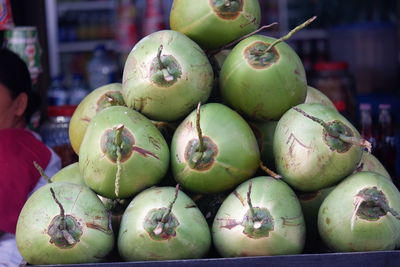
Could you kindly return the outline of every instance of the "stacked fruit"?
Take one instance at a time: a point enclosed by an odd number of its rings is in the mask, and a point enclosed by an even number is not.
[[[226,0],[204,1],[175,0],[170,15],[171,29],[153,33],[140,40],[133,48],[126,61],[121,84],[110,84],[96,89],[80,103],[70,123],[70,137],[74,149],[79,156],[79,162],[62,169],[48,184],[37,191],[29,198],[19,218],[17,229],[17,244],[22,255],[30,264],[57,264],[107,261],[113,255],[124,261],[199,258],[207,256],[213,246],[220,257],[290,254],[302,253],[306,243],[314,242],[318,231],[325,244],[334,251],[393,250],[400,242],[400,194],[390,180],[383,166],[368,152],[369,144],[361,138],[356,128],[335,110],[331,102],[320,91],[308,86],[302,62],[285,40],[315,19],[310,19],[280,39],[253,33],[259,27],[260,8],[257,0]]]

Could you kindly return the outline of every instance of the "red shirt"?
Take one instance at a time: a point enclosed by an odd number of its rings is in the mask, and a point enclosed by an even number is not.
[[[0,131],[0,231],[12,233],[14,234],[19,214],[30,193],[38,182],[41,176],[39,172],[35,167],[33,163],[35,160],[44,170],[49,163],[51,158],[51,152],[46,145],[39,140],[31,133],[23,129],[4,129]]]

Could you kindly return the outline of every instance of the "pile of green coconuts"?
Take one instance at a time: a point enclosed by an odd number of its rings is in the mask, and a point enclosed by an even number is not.
[[[328,98],[316,89],[308,86],[304,68],[298,54],[284,41],[312,22],[312,18],[279,39],[258,33],[261,13],[258,0],[218,0],[208,1],[174,0],[170,15],[170,30],[162,30],[146,36],[133,46],[124,66],[122,83],[107,84],[91,92],[78,106],[71,120],[69,132],[72,145],[80,161],[62,169],[28,199],[19,217],[16,234],[19,251],[29,264],[70,264],[112,261],[140,261],[295,254],[313,252],[312,247],[324,247],[324,252],[392,250],[400,246],[400,195],[384,167],[369,151],[370,144],[361,138],[356,128],[338,112]]]

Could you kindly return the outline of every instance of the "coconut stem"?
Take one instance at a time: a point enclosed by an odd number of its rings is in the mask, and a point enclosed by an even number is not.
[[[254,221],[255,215],[254,208],[251,201],[252,182],[253,181],[249,181],[249,185],[247,195],[247,203],[249,207],[251,216],[251,220]]]
[[[105,94],[106,100],[110,105],[122,105],[127,106],[123,103],[120,103],[120,102],[117,98],[110,94]]]
[[[357,138],[352,136],[348,136],[341,134],[339,134],[338,138],[344,142],[349,143],[353,145],[357,145],[367,149],[368,152],[371,153],[372,147],[371,143],[368,141],[364,139]]]
[[[354,224],[356,220],[356,215],[362,203],[367,202],[372,202],[377,206],[381,208],[385,213],[391,213],[396,219],[400,220],[400,214],[395,210],[388,205],[386,201],[382,201],[382,200],[371,195],[363,196],[359,196],[359,195],[355,197],[355,207],[352,215],[351,222],[351,229],[353,232],[354,226]]]
[[[118,198],[119,196],[119,192],[120,182],[122,170],[121,159],[122,155],[121,154],[122,136],[122,132],[124,128],[124,125],[120,125],[115,128],[116,132],[114,143],[116,145],[116,149],[117,159],[116,158],[117,169],[115,183],[115,194]]]
[[[157,56],[158,63],[162,69],[163,67],[164,69],[164,66],[161,59],[161,55],[163,47],[163,45],[160,45],[158,49]]]
[[[48,182],[46,183],[50,183],[52,182],[49,176],[46,175],[42,167],[35,161],[33,161],[33,163],[35,167],[43,178]]]
[[[115,98],[108,94],[105,95],[106,97],[107,102],[111,104],[111,105],[115,103],[116,102]]]
[[[122,142],[122,132],[124,128],[124,125],[122,124],[117,126],[114,129],[116,132],[114,140],[114,144],[117,146],[120,146]]]
[[[168,208],[168,212],[164,215],[161,221],[164,223],[166,223],[168,220],[167,219],[170,214],[172,211],[173,206],[175,203],[177,199],[180,187],[180,186],[178,183],[175,188],[175,195],[173,200],[170,204]]]
[[[396,219],[400,220],[400,214],[395,210],[389,206],[387,202],[383,201],[379,201],[378,199],[377,204],[377,205],[383,209],[386,213],[391,213]],[[377,200],[372,199],[375,201]]]
[[[157,235],[161,234],[163,230],[163,225],[164,225],[161,221],[159,222],[158,223],[156,227],[153,231],[154,234]]]
[[[162,69],[162,71],[165,81],[170,82],[174,80],[174,77],[169,73],[167,68],[163,68],[165,69]]]
[[[370,154],[371,151],[371,147],[372,147],[371,143],[364,139],[355,137],[353,136],[348,136],[340,133],[331,128],[331,127],[322,120],[311,115],[302,110],[297,107],[292,108],[306,117],[319,124],[325,129],[330,136],[337,138],[346,143],[352,144],[353,145],[357,145],[363,147],[367,149]]]
[[[118,198],[119,196],[119,194],[120,182],[122,170],[121,161],[122,154],[121,156],[121,149],[119,145],[117,148],[116,154],[117,152],[117,160],[116,158],[117,169],[115,183],[115,194]]]
[[[271,44],[269,46],[265,52],[266,53],[270,51],[274,46],[290,38],[296,33],[304,28],[314,21],[317,17],[318,16],[314,16],[312,17],[303,23],[299,25],[290,31],[289,33],[282,37],[276,40]]]
[[[201,102],[199,102],[197,106],[196,113],[196,127],[198,135],[199,141],[199,147],[197,151],[199,152],[203,152],[205,151],[204,142],[202,135],[202,131],[200,125],[200,112]]]
[[[362,171],[363,167],[364,167],[364,163],[362,162],[360,162],[358,166],[355,168],[354,172],[358,172]]]
[[[163,74],[164,78],[165,81],[169,82],[174,80],[174,77],[169,73],[168,69],[162,62],[161,58],[161,54],[163,49],[163,45],[160,45],[158,49],[157,57],[158,63]]]
[[[351,231],[353,231],[355,222],[357,217],[356,216],[357,213],[361,205],[365,200],[362,197],[358,196],[356,198],[354,211],[353,212],[351,220]]]
[[[333,130],[322,120],[318,118],[311,115],[310,115],[301,109],[297,107],[293,107],[294,110],[300,113],[306,117],[319,124],[332,136],[338,138],[340,134]]]
[[[208,55],[212,55],[211,56],[216,54],[223,50],[228,48],[245,39],[248,37],[249,37],[273,26],[278,24],[277,22],[273,22],[273,23],[266,25],[264,25],[258,29],[248,34],[243,36],[236,40],[221,47],[213,51],[207,53]]]
[[[164,224],[168,222],[168,218],[170,215],[172,211],[173,206],[175,203],[177,199],[179,191],[180,186],[178,183],[175,188],[175,195],[173,200],[169,205],[167,213],[164,214],[154,230],[153,229],[154,234],[159,235],[161,232],[162,234]]]
[[[392,208],[389,208],[388,211],[390,213],[397,219],[400,220],[400,216],[399,213]]]
[[[58,225],[58,229],[60,230],[62,235],[69,245],[73,245],[77,243],[77,242],[73,236],[69,233],[67,227],[67,223],[65,220],[65,212],[64,208],[60,202],[57,198],[55,193],[54,192],[53,188],[50,187],[50,191],[52,196],[54,200],[60,208],[60,224]]]
[[[54,200],[59,207],[60,209],[60,216],[62,220],[62,226],[61,224],[62,229],[65,229],[66,228],[65,219],[65,211],[62,205],[58,200],[55,195],[55,193],[53,189],[54,188],[50,188],[51,193]]]
[[[225,0],[224,3],[225,6],[227,7],[231,6],[231,0]]]
[[[71,234],[66,230],[62,230],[62,232],[63,236],[68,243],[69,245],[73,245],[73,244],[77,243],[77,242]]]
[[[72,235],[68,232],[65,217],[65,211],[62,205],[58,200],[55,195],[53,188],[50,188],[51,193],[54,200],[59,207],[60,209],[60,215],[61,219],[60,224],[58,227],[66,241],[71,245],[75,244],[77,242]]]
[[[261,169],[267,173],[267,174],[276,179],[281,179],[282,177],[282,176],[274,172],[264,165],[262,161],[261,160],[259,165]]]

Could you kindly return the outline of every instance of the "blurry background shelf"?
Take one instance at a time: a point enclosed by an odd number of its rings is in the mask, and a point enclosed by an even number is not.
[[[64,26],[76,23],[80,25],[93,24],[90,20],[91,13],[102,12],[108,12],[115,16],[113,28],[115,30],[114,34],[117,34],[118,28],[115,22],[118,18],[119,7],[123,1],[111,0],[46,0],[46,11],[47,29],[50,71],[50,76],[53,77],[59,74],[68,71],[64,67],[63,59],[66,53],[71,53],[92,52],[98,43],[103,43],[108,49],[117,54],[129,53],[130,49],[123,49],[117,43],[117,36],[114,36],[114,40],[90,39],[91,40],[65,40],[65,31]],[[284,35],[290,30],[290,19],[293,14],[288,8],[291,4],[291,0],[274,0],[270,1],[260,1],[263,14],[265,14],[262,23],[263,25],[273,22],[278,22],[277,26],[265,32],[265,34],[275,37],[279,37]],[[310,29],[306,29],[294,35],[292,39],[292,43],[298,40],[323,39],[327,39],[327,32],[323,29],[314,28]],[[135,6],[134,14],[140,23],[143,18],[144,8],[146,4],[147,0],[130,0]],[[168,25],[168,19],[169,9],[172,4],[172,0],[162,0],[165,24]]]
[[[106,49],[111,50],[117,51],[118,49],[117,42],[114,40],[95,40],[91,41],[84,41],[72,42],[60,43],[59,46],[59,52],[62,53],[86,52],[90,52],[94,50],[96,46],[100,45],[101,44],[105,45]]]
[[[117,1],[104,1],[106,0],[100,1],[95,1],[91,0],[93,1],[79,1],[77,2],[63,1],[57,4],[57,11],[61,13],[63,12],[70,11],[75,11],[96,10],[114,10],[117,6]]]

